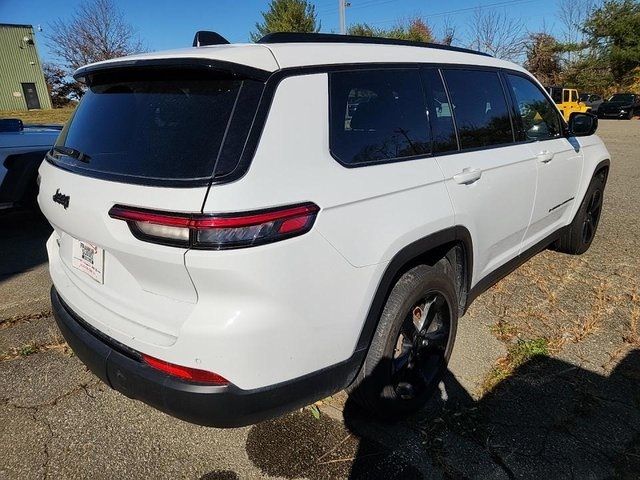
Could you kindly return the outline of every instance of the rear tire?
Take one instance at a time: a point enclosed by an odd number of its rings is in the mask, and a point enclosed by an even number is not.
[[[434,265],[419,265],[408,271],[399,278],[388,297],[363,366],[351,386],[347,389],[352,399],[378,417],[392,419],[419,410],[429,400],[445,372],[453,346],[457,328],[458,310],[454,270],[447,258],[443,258]]]
[[[557,243],[554,249],[560,252],[575,255],[580,255],[588,250],[595,236],[601,215],[607,174],[604,169],[594,175],[584,197],[580,207],[572,222]]]

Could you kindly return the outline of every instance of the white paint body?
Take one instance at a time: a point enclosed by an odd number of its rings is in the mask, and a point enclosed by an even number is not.
[[[204,203],[206,188],[160,188],[118,183],[72,174],[44,162],[41,168],[40,207],[55,229],[47,244],[52,280],[61,298],[88,323],[131,348],[169,362],[218,373],[243,389],[252,389],[290,380],[346,360],[352,355],[377,286],[390,260],[405,246],[428,235],[458,224],[468,229],[472,237],[474,263],[472,285],[555,230],[571,222],[597,164],[610,156],[597,136],[520,144],[352,169],[344,168],[329,153],[327,73],[315,73],[284,78],[277,88],[260,141],[248,172],[236,182],[212,186]],[[322,208],[311,231],[302,236],[262,246],[226,251],[192,250],[143,242],[133,237],[125,222],[110,218],[107,213],[115,203],[174,212],[238,212],[312,201]],[[242,64],[270,71],[296,66],[376,62],[458,63],[524,70],[517,65],[484,56],[424,48],[385,45],[283,44],[204,47],[132,57],[137,58],[207,58]],[[103,285],[71,267],[71,237],[95,243],[105,250]],[[470,185],[459,184],[452,178],[467,168],[480,169],[482,178]],[[72,199],[67,210],[50,200],[58,188]],[[545,164],[536,155],[547,150],[555,157]],[[571,196],[576,199],[549,213],[550,207]]]

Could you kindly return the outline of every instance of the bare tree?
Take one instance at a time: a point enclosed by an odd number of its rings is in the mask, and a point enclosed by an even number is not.
[[[591,11],[596,7],[597,3],[595,0],[558,0],[558,16],[563,26],[563,36],[565,41],[571,43],[578,43],[582,41],[584,37],[583,31],[583,26]]]
[[[59,18],[47,26],[49,31],[45,36],[49,47],[52,53],[61,60],[67,70],[72,71],[88,63],[114,58],[143,51],[143,46],[137,35],[135,28],[126,21],[123,14],[111,0],[85,0],[75,11],[70,19]]]
[[[470,27],[471,47],[490,54],[498,58],[514,61],[521,60],[525,50],[526,31],[523,22],[519,19],[509,17],[506,13],[490,9],[484,9],[480,7],[474,11]]]
[[[585,38],[584,36],[583,27],[590,13],[598,4],[598,0],[558,0],[558,16],[563,26],[562,37],[567,46],[564,58],[565,63],[571,63],[573,60],[573,53],[580,50]]]
[[[457,40],[456,36],[456,32],[457,28],[450,16],[446,16],[443,21],[441,43],[445,45],[451,45]]]

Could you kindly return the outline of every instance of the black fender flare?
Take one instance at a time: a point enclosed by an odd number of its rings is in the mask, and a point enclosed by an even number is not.
[[[407,267],[413,261],[448,244],[455,243],[461,243],[463,247],[464,267],[463,289],[465,297],[469,290],[473,268],[473,248],[471,235],[466,227],[458,225],[444,229],[417,240],[407,245],[397,252],[388,264],[379,282],[371,303],[355,349],[356,353],[368,350],[387,298],[397,279],[406,271]],[[459,299],[462,306],[466,303],[466,299]]]

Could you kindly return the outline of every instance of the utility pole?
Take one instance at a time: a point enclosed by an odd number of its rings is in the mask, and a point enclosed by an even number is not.
[[[347,3],[346,0],[338,0],[339,6],[339,12],[340,34],[345,35],[346,33],[346,11],[345,11]]]

